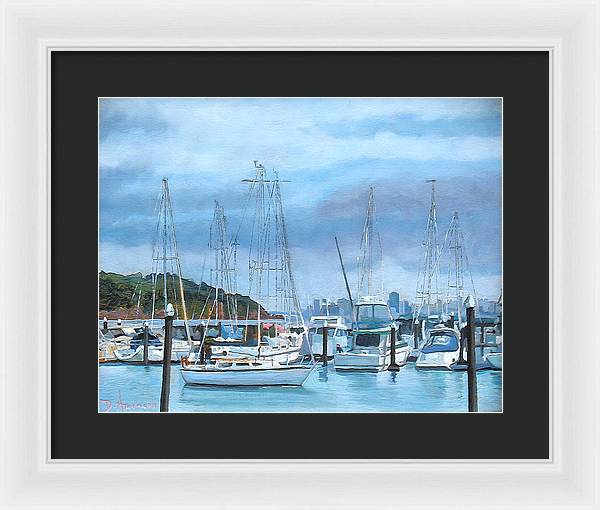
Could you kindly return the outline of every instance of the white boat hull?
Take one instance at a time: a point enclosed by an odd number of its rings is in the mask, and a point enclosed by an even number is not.
[[[374,371],[376,372],[385,370],[391,362],[391,353],[389,350],[384,358],[383,354],[375,352],[357,352],[349,351],[351,352],[336,353],[334,357],[335,370],[350,371]],[[411,348],[407,346],[396,349],[396,365],[403,366],[407,363]]]
[[[423,369],[436,369],[451,370],[452,365],[455,364],[459,357],[459,351],[451,351],[449,352],[440,352],[426,353],[420,352],[416,361],[416,368]]]
[[[219,368],[210,365],[206,366],[193,366],[179,369],[186,384],[197,385],[224,386],[301,386],[309,376],[315,366],[279,366],[275,367]]]

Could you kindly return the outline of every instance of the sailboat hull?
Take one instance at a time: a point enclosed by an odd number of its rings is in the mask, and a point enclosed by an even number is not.
[[[180,369],[182,377],[186,384],[195,385],[220,386],[302,386],[315,366],[288,366],[266,367],[250,367],[246,368],[232,367],[219,369],[221,368],[210,366],[194,366]]]

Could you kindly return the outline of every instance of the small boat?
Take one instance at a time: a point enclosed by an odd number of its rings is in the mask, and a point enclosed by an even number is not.
[[[128,362],[137,361],[143,361],[144,351],[144,346],[139,346],[134,349],[128,348],[124,348],[115,350],[114,353],[115,356],[118,361],[124,361]]]
[[[497,370],[502,370],[502,353],[501,351],[499,352],[494,352],[487,354],[486,358],[492,369]]]
[[[368,371],[377,372],[385,370],[391,362],[391,349],[390,342],[393,320],[388,306],[385,301],[380,301],[375,298],[364,296],[356,306],[356,321],[353,325],[352,332],[349,338],[349,349],[344,352],[336,352],[334,356],[335,369],[342,371]],[[404,340],[401,335],[397,334],[395,345],[395,361],[400,366],[404,366],[407,362],[411,348]]]
[[[436,369],[458,371],[462,371],[467,370],[468,365],[466,360],[468,359],[466,344],[463,348],[463,354],[461,358],[460,353],[460,334],[456,329],[440,324],[430,331],[429,338],[422,348],[416,363],[416,369]],[[476,370],[483,370],[491,367],[487,359],[487,355],[491,348],[491,344],[476,344],[475,348]]]
[[[315,316],[311,317],[309,325],[309,336],[313,352],[317,356],[323,356],[323,327],[328,327],[328,334],[327,355],[330,359],[335,353],[348,347],[349,330],[345,324],[342,316],[328,316]]]
[[[181,367],[181,374],[186,384],[197,385],[236,386],[302,386],[316,365],[315,364],[307,365],[282,364],[273,360],[268,361],[264,360],[233,358],[229,359],[221,358],[214,364],[194,364]]]
[[[460,335],[455,329],[447,327],[443,325],[438,325],[430,330],[428,339],[421,349],[416,362],[416,368],[421,369],[444,369],[451,370],[453,365],[460,359]],[[466,348],[463,351],[463,359],[466,359]]]

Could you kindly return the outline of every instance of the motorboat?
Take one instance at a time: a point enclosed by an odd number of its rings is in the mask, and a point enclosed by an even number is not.
[[[497,370],[502,370],[502,351],[498,351],[494,352],[488,353],[486,357],[487,361],[492,369]]]
[[[440,324],[430,330],[428,339],[422,348],[416,363],[416,369],[435,369],[459,371],[467,370],[467,366],[468,355],[465,341],[461,358],[460,354],[460,334],[456,328],[451,328],[442,324]],[[475,345],[475,361],[476,369],[480,370],[491,368],[487,359],[487,355],[495,346],[480,343]]]
[[[421,349],[416,362],[417,369],[444,369],[451,370],[453,365],[459,361],[460,355],[460,334],[456,329],[447,327],[440,323],[429,331],[429,337]],[[466,359],[466,348],[463,348],[463,359]]]
[[[335,353],[334,358],[335,369],[343,371],[366,371],[379,372],[387,368],[391,362],[391,347],[390,342],[392,327],[395,327],[389,308],[386,302],[375,298],[363,297],[355,307],[355,320],[349,340],[348,350]],[[404,366],[407,362],[411,348],[398,333],[395,344],[395,361],[400,366]]]

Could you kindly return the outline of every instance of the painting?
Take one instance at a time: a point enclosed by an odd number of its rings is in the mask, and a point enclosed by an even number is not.
[[[502,257],[502,98],[241,97],[231,98],[100,97],[98,101],[99,255],[98,278],[98,412],[243,413],[501,413],[503,409]]]

